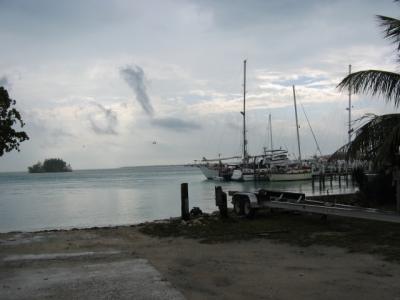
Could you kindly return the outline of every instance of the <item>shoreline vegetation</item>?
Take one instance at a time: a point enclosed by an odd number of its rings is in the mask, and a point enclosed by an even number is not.
[[[37,173],[58,172],[72,172],[72,170],[71,166],[61,159],[57,158],[51,158],[49,159],[45,159],[43,163],[39,162],[29,167],[28,168],[28,172],[31,173]]]
[[[267,239],[272,241],[301,247],[318,246],[338,247],[346,250],[350,253],[355,252],[359,253],[377,255],[388,261],[400,263],[400,224],[333,216],[329,216],[326,220],[318,215],[304,214],[288,211],[260,212],[252,219],[236,216],[230,209],[228,218],[224,219],[220,218],[218,212],[193,217],[188,221],[184,221],[179,218],[150,222],[137,225],[142,233],[155,237],[162,238],[181,237],[199,240],[200,243],[223,243],[235,241],[243,241],[257,239]]]

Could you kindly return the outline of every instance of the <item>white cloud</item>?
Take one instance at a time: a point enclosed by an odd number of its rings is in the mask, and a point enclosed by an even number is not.
[[[23,170],[26,166],[49,155],[62,156],[76,168],[112,167],[125,165],[185,162],[204,156],[215,156],[219,153],[234,154],[240,150],[242,95],[242,59],[248,58],[247,105],[250,147],[253,152],[259,151],[265,139],[266,115],[272,112],[277,144],[295,150],[292,84],[296,85],[297,98],[305,107],[315,131],[321,138],[321,148],[328,153],[346,141],[347,95],[338,91],[335,86],[347,73],[348,64],[352,63],[354,71],[370,68],[397,70],[393,46],[383,39],[373,16],[377,14],[391,15],[397,4],[386,2],[352,0],[335,2],[305,1],[300,4],[294,1],[254,1],[250,3],[216,1],[152,1],[148,2],[112,1],[96,4],[95,14],[92,6],[82,1],[57,3],[42,0],[34,4],[37,9],[31,9],[33,4],[25,3],[20,7],[10,2],[0,4],[0,35],[7,46],[0,49],[2,75],[6,73],[11,97],[17,100],[17,108],[22,111],[31,140],[23,144],[21,153],[6,154],[0,162],[0,170]],[[120,68],[137,64],[146,74],[145,87],[154,111],[153,119],[144,114],[132,91],[120,75]],[[353,96],[354,118],[365,112],[387,112],[394,109],[382,101],[362,96]],[[313,154],[315,150],[304,117],[300,117],[305,154]],[[192,131],[166,130],[192,125]],[[100,132],[119,133],[115,134],[95,134]]]

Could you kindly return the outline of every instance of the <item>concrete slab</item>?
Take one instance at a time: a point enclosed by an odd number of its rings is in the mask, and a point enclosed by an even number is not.
[[[64,266],[47,266],[45,267],[37,266],[30,268],[21,268],[14,269],[8,274],[2,273],[0,279],[0,299],[46,299],[50,298],[57,299],[152,299],[156,300],[161,299],[178,300],[185,299],[183,295],[177,290],[167,281],[163,279],[160,273],[144,259],[131,259],[122,261],[103,263],[84,263],[80,265]]]
[[[122,251],[98,251],[94,252],[90,251],[84,252],[61,253],[51,253],[37,254],[15,255],[11,255],[7,256],[2,260],[5,262],[31,261],[40,260],[58,260],[74,258],[78,258],[85,257],[92,258],[120,254]]]

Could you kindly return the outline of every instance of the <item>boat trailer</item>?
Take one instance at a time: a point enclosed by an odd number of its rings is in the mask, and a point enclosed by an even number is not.
[[[276,191],[262,189],[256,192],[247,192],[229,191],[228,193],[232,198],[233,211],[238,215],[242,215],[248,217],[252,217],[256,210],[266,208],[275,209],[279,209],[309,213],[319,214],[323,216],[333,215],[338,216],[354,218],[373,220],[400,223],[400,214],[393,212],[371,208],[367,208],[350,205],[340,204],[333,201],[319,201],[311,199],[307,199],[304,193],[298,193],[282,191]],[[220,186],[215,187],[216,204],[219,208],[222,215],[227,215],[227,196]]]

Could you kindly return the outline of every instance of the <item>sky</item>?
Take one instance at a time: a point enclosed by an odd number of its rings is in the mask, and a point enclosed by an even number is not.
[[[0,171],[25,171],[28,166],[48,158],[59,157],[70,163],[73,169],[113,168],[126,166],[191,163],[204,157],[240,155],[242,147],[243,59],[247,60],[247,97],[246,104],[248,147],[250,154],[261,154],[263,147],[270,147],[268,117],[271,113],[273,147],[287,149],[293,156],[297,155],[297,144],[292,85],[296,86],[302,155],[307,157],[317,154],[317,149],[304,113],[306,113],[323,154],[330,154],[347,142],[348,111],[347,91],[339,91],[335,86],[348,74],[348,65],[352,64],[352,70],[381,69],[398,72],[398,64],[394,45],[384,38],[375,15],[398,17],[400,5],[390,0],[259,0],[242,1],[182,0],[155,1],[105,0],[36,1],[0,0],[0,83],[17,102],[16,107],[22,114],[30,140],[21,143],[20,152],[14,151],[0,157]],[[397,111],[383,100],[362,95],[352,95],[352,118],[356,119],[367,113],[382,114]]]

